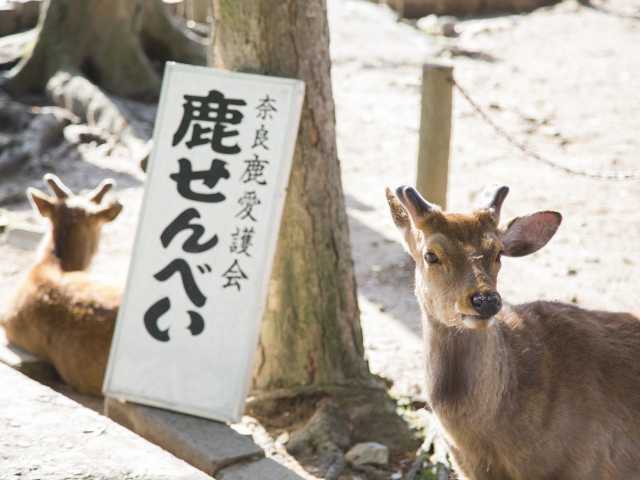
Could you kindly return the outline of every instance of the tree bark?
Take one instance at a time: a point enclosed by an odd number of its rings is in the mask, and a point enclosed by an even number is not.
[[[117,94],[125,96],[149,96],[158,92],[160,81],[151,64],[145,55],[138,38],[142,23],[142,0],[47,0],[42,5],[38,37],[33,48],[9,74],[8,88],[15,93],[30,91],[43,91],[47,81],[59,71],[67,71],[73,74],[83,74],[92,81]]]
[[[138,133],[128,114],[119,107],[115,96],[131,98],[146,101],[155,99],[159,93],[160,81],[159,67],[153,63],[174,60],[196,64],[206,64],[206,41],[185,29],[168,14],[161,0],[43,0],[36,38],[18,64],[10,70],[4,80],[3,85],[11,94],[46,93],[56,105],[67,108],[92,127],[98,127],[127,147],[133,159],[144,167],[150,148],[147,135]]]
[[[271,281],[268,303],[262,329],[253,383],[254,393],[258,395],[376,386],[365,360],[352,262],[348,227],[336,149],[334,104],[331,89],[328,27],[325,0],[215,0],[214,55],[218,68],[303,79],[306,84],[306,94]]]
[[[142,40],[145,50],[152,58],[160,60],[176,60],[191,64],[202,65],[206,64],[206,49],[201,39],[194,33],[181,26],[170,16],[161,0],[145,0],[144,17],[142,29]]]
[[[343,442],[332,415],[313,415],[295,435],[308,445],[310,462],[326,472],[344,468],[343,443],[367,441],[384,442],[397,457],[413,452],[419,444],[407,425],[396,412],[397,407],[388,395],[381,380],[371,374],[365,358],[347,220],[336,148],[335,115],[331,84],[328,27],[325,0],[214,0],[214,28],[213,56],[216,66],[231,70],[302,79],[307,86],[269,291],[267,307],[263,321],[253,382],[251,412],[267,423],[280,424],[279,413],[292,411],[282,422],[306,417],[305,408],[320,412],[318,398],[330,399],[345,417],[350,437]],[[297,456],[304,462],[304,454],[298,450]]]
[[[42,3],[37,41],[20,62],[9,72],[6,87],[11,93],[42,92],[50,78],[61,70],[73,75],[82,75],[111,93],[122,96],[145,99],[155,98],[159,92],[160,80],[147,53],[158,53],[161,61],[171,59],[193,63],[205,63],[205,46],[194,38],[184,35],[167,15],[160,0],[46,0]]]

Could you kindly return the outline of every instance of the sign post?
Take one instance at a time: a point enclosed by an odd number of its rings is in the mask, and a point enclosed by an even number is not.
[[[154,140],[143,203],[126,288],[115,329],[104,387],[105,395],[222,421],[237,421],[242,414],[249,386],[286,191],[304,95],[303,81],[228,72],[210,68],[167,63],[154,133]]]

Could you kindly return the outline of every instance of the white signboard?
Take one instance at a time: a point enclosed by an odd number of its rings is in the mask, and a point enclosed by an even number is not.
[[[154,134],[154,146],[150,161],[146,189],[124,299],[119,312],[104,387],[105,395],[223,421],[236,421],[241,417],[250,381],[288,180],[304,94],[303,81],[228,72],[209,68],[169,63],[166,68]]]

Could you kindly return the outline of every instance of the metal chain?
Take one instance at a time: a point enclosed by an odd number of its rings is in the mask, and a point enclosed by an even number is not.
[[[465,89],[452,78],[453,85],[479,115],[482,119],[492,127],[495,132],[513,146],[519,150],[527,157],[544,164],[552,168],[562,171],[567,174],[574,175],[601,180],[606,180],[623,181],[640,179],[640,171],[633,171],[607,172],[591,170],[584,170],[576,169],[559,164],[535,152],[528,149],[524,144],[520,142],[493,121],[493,120],[471,97]]]

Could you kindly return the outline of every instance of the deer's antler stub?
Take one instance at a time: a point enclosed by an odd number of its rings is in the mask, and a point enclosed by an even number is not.
[[[60,178],[53,174],[49,173],[44,175],[43,179],[47,184],[54,195],[59,199],[65,199],[72,195],[72,193],[70,189],[64,185]]]

